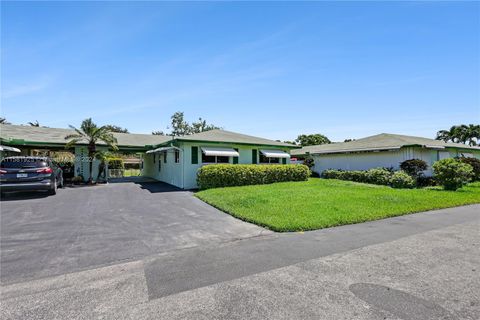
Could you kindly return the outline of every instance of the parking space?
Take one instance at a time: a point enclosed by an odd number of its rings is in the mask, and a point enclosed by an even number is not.
[[[59,274],[136,259],[155,254],[217,242],[222,242],[262,235],[270,232],[256,226],[243,222],[223,213],[195,198],[191,192],[180,190],[163,183],[137,179],[125,179],[107,185],[89,186],[60,189],[55,197],[39,193],[15,194],[7,195],[1,202],[1,279],[4,284]]]

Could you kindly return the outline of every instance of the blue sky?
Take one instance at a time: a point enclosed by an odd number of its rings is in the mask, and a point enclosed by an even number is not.
[[[153,130],[166,130],[172,112],[184,111],[189,122],[201,117],[228,130],[275,139],[290,140],[302,133],[322,133],[337,141],[385,132],[433,137],[437,131],[455,124],[480,122],[480,6],[478,2],[367,2],[243,3],[197,2],[193,3],[127,2],[2,2],[1,23],[1,115],[16,124],[37,120],[43,125],[54,127],[77,125],[85,118],[91,117],[99,124],[116,124],[138,133],[149,133]]]

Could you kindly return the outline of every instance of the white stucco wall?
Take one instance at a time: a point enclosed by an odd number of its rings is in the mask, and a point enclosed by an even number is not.
[[[432,166],[435,161],[445,158],[450,158],[459,156],[463,153],[471,155],[480,159],[480,152],[464,152],[453,149],[435,150],[416,147],[410,147],[392,151],[370,152],[360,153],[338,154],[313,155],[314,163],[313,171],[320,173],[327,169],[356,170],[366,170],[378,167],[392,167],[397,171],[401,162],[410,159],[419,159],[424,160],[428,165],[428,169],[423,173],[426,175],[433,175]]]
[[[179,155],[181,160],[177,163],[175,161],[175,150],[169,150],[161,153],[151,154],[145,154],[144,159],[143,170],[142,175],[156,179],[178,187],[183,188],[183,169],[182,162],[183,156],[181,150]],[[164,155],[166,153],[166,161],[165,163]]]

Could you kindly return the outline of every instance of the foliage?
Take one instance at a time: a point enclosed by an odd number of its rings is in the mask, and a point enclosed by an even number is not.
[[[200,117],[197,121],[192,122],[191,124],[187,122],[184,118],[184,112],[179,111],[174,113],[171,117],[171,133],[165,133],[162,131],[153,131],[152,134],[155,135],[160,135],[183,136],[188,135],[221,128],[216,126],[212,124],[208,124],[205,120]]]
[[[434,170],[436,180],[443,186],[445,190],[456,190],[460,188],[464,185],[468,183],[473,176],[473,169],[471,165],[462,162],[456,159],[450,158],[446,158],[448,159],[443,159],[436,162],[432,166]]]
[[[105,126],[98,127],[90,118],[83,120],[79,130],[75,127],[70,125],[70,126],[75,132],[74,134],[70,134],[65,137],[66,140],[69,140],[65,146],[67,149],[72,147],[80,143],[87,143],[88,152],[89,160],[89,182],[93,181],[92,175],[93,169],[93,159],[96,154],[96,146],[98,142],[102,141],[107,144],[110,148],[114,150],[118,150],[117,143],[117,139],[113,135],[109,128]]]
[[[127,128],[123,128],[119,126],[113,125],[107,125],[103,126],[106,127],[110,132],[123,133],[129,133],[128,129]]]
[[[417,187],[421,187],[419,188],[426,187],[437,186],[438,184],[435,178],[436,177],[428,176],[420,176],[416,178],[416,181]]]
[[[81,175],[77,175],[79,176],[74,176],[71,181],[73,181],[71,182],[75,184],[79,184],[83,182],[84,182],[84,177]]]
[[[7,118],[2,117],[0,117],[0,124],[12,124],[5,119]]]
[[[480,125],[468,124],[470,125],[456,125],[447,130],[441,130],[437,132],[436,140],[442,140],[448,142],[462,143],[467,144],[471,146],[477,146],[480,142]]]
[[[312,134],[308,135],[304,134],[300,134],[295,141],[298,144],[302,146],[328,144],[332,142],[325,136],[321,134]]]
[[[409,159],[411,160],[406,160],[400,163],[400,169],[404,171],[411,176],[415,178],[419,177],[421,175],[423,171],[427,170],[428,166],[426,162],[420,159]]]
[[[475,158],[471,157],[460,157],[459,160],[464,163],[468,164],[472,167],[473,171],[473,175],[472,180],[475,181],[480,181],[480,159]]]
[[[206,202],[240,219],[261,225],[276,231],[294,231],[311,230],[380,219],[423,211],[457,206],[469,204],[480,203],[480,182],[473,183],[466,186],[459,192],[444,191],[438,188],[420,189],[394,189],[389,187],[355,183],[347,181],[319,179],[309,179],[308,181],[276,183],[274,184],[210,189],[197,192],[196,196]]]
[[[314,159],[311,157],[306,157],[303,162],[303,164],[307,166],[310,170],[314,167]]]
[[[311,173],[307,166],[301,165],[243,165],[219,164],[217,165],[209,165],[201,167],[198,171],[197,176],[197,183],[200,189],[205,189],[232,186],[237,186],[259,184],[267,184],[276,182],[291,181],[306,181]]]
[[[322,178],[331,179],[335,179],[375,184],[384,185],[389,185],[393,172],[385,168],[374,168],[364,171],[356,170],[352,171],[348,171],[331,169],[323,171],[321,175]]]
[[[394,172],[390,179],[390,185],[394,188],[414,188],[416,185],[416,180],[410,175],[404,171],[401,170],[399,171]]]
[[[124,162],[122,158],[109,158],[107,159],[108,163],[108,168],[111,169],[124,169]]]

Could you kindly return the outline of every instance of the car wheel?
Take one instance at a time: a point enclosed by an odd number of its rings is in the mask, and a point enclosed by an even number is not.
[[[53,183],[52,190],[51,188],[49,192],[51,195],[55,195],[57,190],[57,183],[56,178]]]

